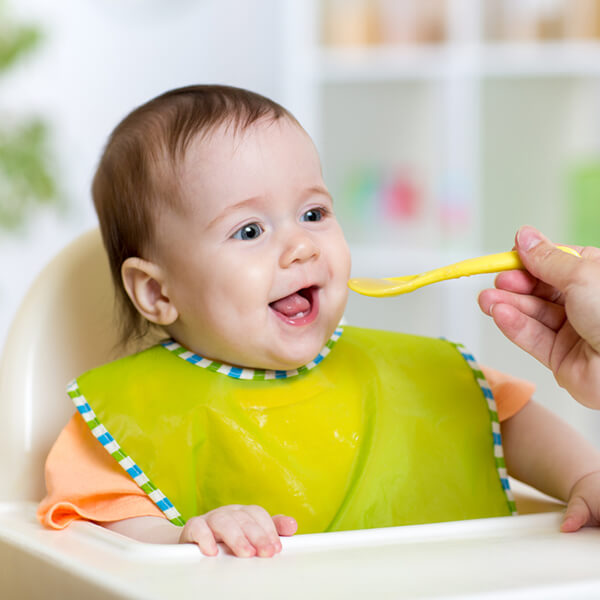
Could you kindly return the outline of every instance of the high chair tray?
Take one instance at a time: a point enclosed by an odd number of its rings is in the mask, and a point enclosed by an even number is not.
[[[75,523],[62,532],[45,530],[36,521],[34,503],[0,503],[0,586],[3,598],[84,598],[88,600],[112,598],[176,599],[207,598],[213,599],[378,598],[596,598],[600,598],[600,529],[588,528],[574,534],[561,534],[558,530],[562,514],[555,512],[531,515],[325,534],[300,535],[283,540],[283,553],[272,559],[239,559],[222,552],[218,558],[205,558],[193,545],[167,546],[139,543],[89,523]]]

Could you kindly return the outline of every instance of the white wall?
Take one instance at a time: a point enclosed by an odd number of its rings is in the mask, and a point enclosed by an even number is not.
[[[39,113],[47,118],[53,130],[57,177],[70,204],[68,211],[60,215],[42,212],[25,232],[17,236],[0,231],[0,347],[4,339],[9,323],[26,289],[37,272],[57,250],[96,222],[89,191],[92,174],[108,134],[121,118],[137,105],[168,89],[193,83],[226,83],[249,88],[277,99],[280,95],[280,7],[277,0],[64,0],[56,3],[44,0],[7,0],[15,16],[20,22],[37,24],[44,30],[46,38],[40,49],[0,79],[0,116]]]

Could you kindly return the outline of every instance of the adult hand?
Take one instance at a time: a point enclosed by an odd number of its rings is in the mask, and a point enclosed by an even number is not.
[[[482,311],[492,316],[499,329],[512,341],[551,369],[558,383],[583,405],[600,409],[600,249],[592,247],[574,247],[581,254],[579,258],[559,250],[544,236],[534,228],[526,226],[517,231],[516,248],[527,271],[510,271],[499,274],[495,280],[496,289],[483,290],[478,298]]]

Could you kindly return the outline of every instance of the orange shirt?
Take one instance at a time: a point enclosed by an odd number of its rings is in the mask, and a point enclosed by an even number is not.
[[[37,516],[43,525],[56,529],[63,529],[74,520],[88,520],[98,522],[115,521],[133,517],[146,516],[165,516],[146,494],[96,440],[80,415],[76,413],[62,431],[48,455],[45,472],[47,495],[38,508]],[[531,398],[534,388],[532,384],[488,368],[482,368],[495,397],[500,422],[516,414]]]

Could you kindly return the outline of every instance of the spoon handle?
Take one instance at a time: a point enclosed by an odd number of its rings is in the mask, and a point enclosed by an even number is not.
[[[508,251],[464,260],[441,268],[441,275],[446,279],[479,274],[492,273],[509,270],[520,269],[524,268],[522,261],[516,251]]]
[[[449,279],[478,274],[491,273],[516,269],[524,269],[523,265],[516,251],[508,251],[495,254],[487,255],[468,259],[423,273],[417,276],[423,285]],[[405,279],[404,277],[385,278],[394,281],[399,281]]]
[[[428,279],[427,284],[449,279],[479,274],[493,273],[510,270],[521,269],[525,269],[517,251],[508,251],[464,260],[423,274]],[[556,247],[564,252],[579,257],[581,256],[578,252],[568,247],[557,245]]]

